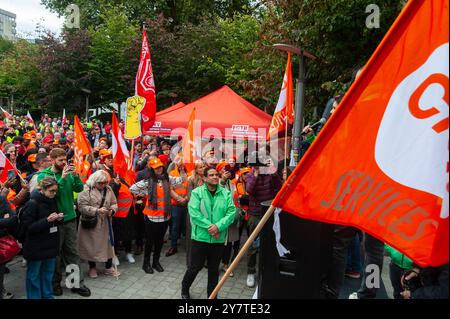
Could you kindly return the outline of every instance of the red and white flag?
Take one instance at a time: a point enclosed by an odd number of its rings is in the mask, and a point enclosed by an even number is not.
[[[182,146],[183,152],[183,161],[186,168],[189,174],[195,167],[195,161],[201,158],[197,155],[198,145],[196,148],[196,143],[198,143],[200,138],[199,133],[195,128],[195,106],[191,113],[187,130],[183,140]]]
[[[8,118],[12,115],[9,113],[4,109],[0,106],[0,108],[5,118]]]
[[[136,178],[136,174],[133,169],[132,160],[130,153],[127,148],[123,134],[121,130],[115,113],[113,113],[112,118],[112,143],[113,161],[114,171],[127,182],[130,186],[134,183]]]
[[[330,223],[354,226],[376,237],[400,251],[422,267],[443,265],[449,262],[449,57],[449,0],[410,0],[394,23],[365,67],[275,199],[273,205],[299,216]]]
[[[65,110],[65,107],[63,110],[62,122],[62,126],[64,126],[64,125],[67,121]]]
[[[8,173],[11,169],[12,170],[15,172],[15,176],[20,175],[19,171],[18,171],[5,155],[1,150],[0,152],[0,182],[4,183],[8,178]]]
[[[152,62],[146,32],[144,29],[142,39],[142,46],[139,66],[135,82],[135,94],[146,99],[145,105],[140,114],[142,123],[141,127],[143,133],[150,130],[154,123],[156,114],[156,92],[154,78],[152,68]]]
[[[268,133],[267,139],[270,139],[272,135],[276,137],[278,133],[283,131],[287,129],[287,124],[293,124],[294,120],[294,108],[293,106],[294,100],[293,82],[292,75],[291,54],[292,53],[288,52],[288,59],[284,76],[283,81],[282,87],[279,98]]]
[[[35,125],[34,120],[33,120],[31,115],[29,111],[27,111],[27,113],[26,117],[30,124],[34,125],[33,126]]]

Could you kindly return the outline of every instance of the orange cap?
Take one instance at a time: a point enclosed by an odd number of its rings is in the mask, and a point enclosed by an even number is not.
[[[229,163],[225,161],[221,161],[218,165],[217,163],[216,169],[218,173],[219,171],[219,174],[221,170],[228,165],[229,165]]]
[[[243,167],[245,168],[241,168],[239,172],[241,173],[239,174],[243,174],[248,173],[252,171],[252,169],[248,167]]]
[[[155,158],[149,161],[148,166],[152,168],[153,169],[155,169],[159,167],[163,167],[165,165],[162,162],[159,158]]]
[[[27,161],[33,163],[37,162],[36,161],[36,155],[38,154],[31,154],[27,157]]]
[[[102,157],[112,156],[113,154],[111,150],[107,149],[103,149],[99,151],[99,156]]]

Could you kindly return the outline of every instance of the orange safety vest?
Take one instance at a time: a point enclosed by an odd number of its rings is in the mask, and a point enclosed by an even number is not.
[[[186,197],[188,193],[188,179],[186,175],[186,180],[182,183],[177,184],[172,186],[174,191],[179,195],[183,197]],[[181,176],[179,171],[178,168],[174,168],[169,174],[170,177],[175,178],[180,178]],[[172,205],[178,205],[178,202],[174,199],[172,197]]]
[[[146,205],[143,211],[143,214],[147,216],[154,217],[164,217],[165,213],[164,194],[164,189],[162,183],[157,183],[156,195],[157,197],[157,205],[156,209],[154,209],[152,203],[148,198],[147,196],[145,197]]]
[[[119,218],[126,218],[128,215],[130,209],[133,204],[133,200],[134,200],[133,196],[128,187],[123,183],[121,183],[121,187],[120,187],[118,196],[117,198],[118,210],[114,215],[114,217]]]

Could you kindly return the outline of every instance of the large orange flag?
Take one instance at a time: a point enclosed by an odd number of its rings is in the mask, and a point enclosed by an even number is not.
[[[449,259],[448,189],[449,167],[448,147],[449,109],[449,41],[448,0],[412,0],[405,7],[339,106],[275,199],[273,205],[302,217],[331,223],[355,226],[380,239],[404,253],[421,266],[437,266],[447,263]]]
[[[79,118],[75,114],[74,121],[74,166],[76,171],[80,176],[83,182],[86,182],[88,178],[92,171],[91,166],[89,162],[85,160],[85,156],[92,153],[91,147],[85,135]]]
[[[195,162],[198,158],[196,150],[196,139],[195,120],[195,106],[191,113],[187,130],[183,140],[182,146],[183,150],[183,161],[186,168],[189,174],[194,168],[195,166]]]
[[[133,171],[132,158],[127,147],[115,113],[113,113],[112,118],[112,140],[113,162],[114,172],[124,179],[129,185],[129,186],[133,185],[136,179],[136,174],[134,170]]]
[[[288,59],[284,76],[283,81],[282,87],[279,98],[269,130],[267,137],[268,140],[272,136],[274,136],[283,131],[287,129],[286,121],[291,125],[294,121],[294,109],[293,104],[294,100],[293,95],[294,94],[293,87],[292,71],[291,58],[291,54],[292,53],[288,52]]]

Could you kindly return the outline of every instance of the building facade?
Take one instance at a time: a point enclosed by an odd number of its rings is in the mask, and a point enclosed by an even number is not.
[[[14,40],[16,36],[16,14],[0,9],[0,36],[1,36],[10,40]]]

